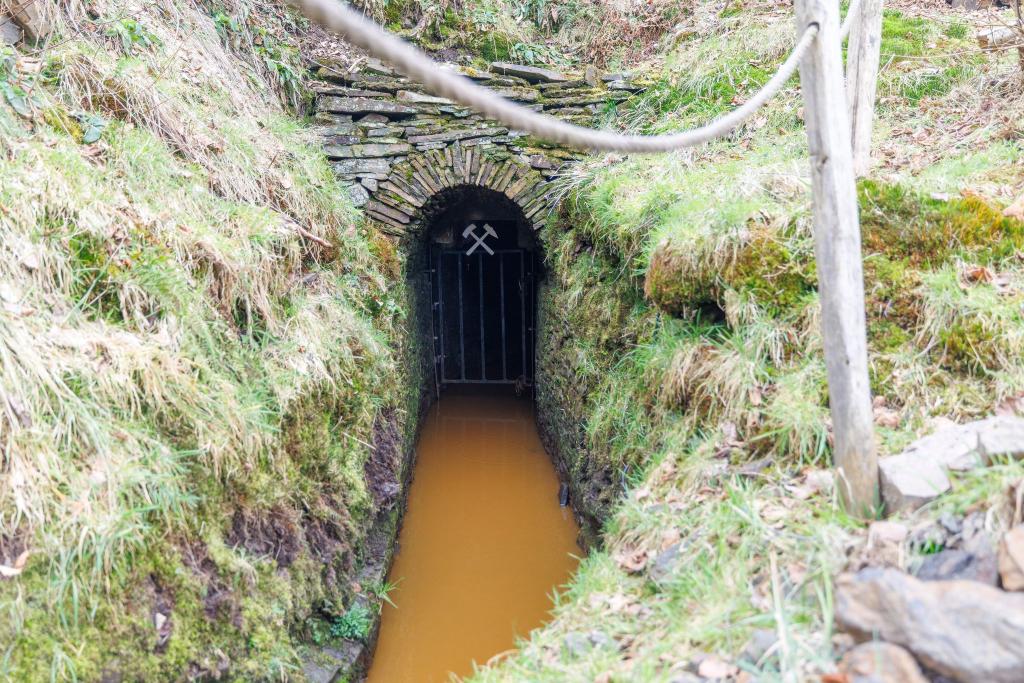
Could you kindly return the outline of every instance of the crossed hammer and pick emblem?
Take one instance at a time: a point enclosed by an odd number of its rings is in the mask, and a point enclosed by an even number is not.
[[[489,255],[493,255],[494,251],[485,243],[486,237],[491,236],[497,238],[498,236],[494,229],[490,225],[485,223],[483,226],[483,234],[479,236],[476,232],[477,227],[476,224],[470,224],[462,233],[464,238],[472,237],[476,242],[467,249],[466,254],[471,255],[478,247],[482,247]]]

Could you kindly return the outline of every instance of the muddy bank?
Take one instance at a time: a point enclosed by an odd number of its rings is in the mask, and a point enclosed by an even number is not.
[[[367,613],[371,621],[364,638],[335,638],[325,645],[312,644],[304,660],[304,672],[308,680],[314,683],[363,680],[372,660],[380,630],[379,599],[372,592],[373,587],[383,585],[394,556],[414,466],[416,425],[420,422],[419,417],[410,426],[398,411],[390,411],[382,415],[375,427],[371,454],[365,464],[365,475],[375,508],[375,513],[354,561],[347,585],[336,586],[344,608],[324,617],[338,619],[338,614]],[[426,402],[420,404],[422,410],[426,408]]]

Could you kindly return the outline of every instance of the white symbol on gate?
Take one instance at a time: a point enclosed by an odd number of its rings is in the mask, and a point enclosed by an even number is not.
[[[477,227],[476,224],[470,224],[462,233],[464,238],[472,237],[476,240],[474,244],[470,246],[466,252],[467,255],[471,255],[478,247],[482,247],[489,255],[493,255],[494,251],[485,243],[485,239],[489,236],[498,237],[497,233],[490,225],[485,223],[483,226],[483,235],[477,235],[475,231]]]

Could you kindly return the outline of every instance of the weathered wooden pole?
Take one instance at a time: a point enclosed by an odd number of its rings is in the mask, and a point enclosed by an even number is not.
[[[852,129],[853,170],[857,177],[865,175],[870,168],[871,152],[871,142],[880,54],[883,0],[860,0],[859,9],[852,19],[847,54],[847,76],[846,83]]]
[[[811,24],[819,25],[819,33],[800,65],[800,78],[805,103],[804,114],[810,154],[813,201],[813,224],[822,318],[822,330],[834,435],[834,459],[840,496],[848,512],[865,517],[878,508],[878,475],[869,382],[859,220],[851,147],[851,132],[845,94],[838,19],[838,0],[796,0],[798,32]]]

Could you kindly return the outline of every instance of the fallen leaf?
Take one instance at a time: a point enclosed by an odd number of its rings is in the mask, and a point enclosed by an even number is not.
[[[616,555],[616,560],[620,567],[632,573],[636,573],[643,570],[647,562],[648,556],[647,551],[640,549],[628,550]]]
[[[888,408],[883,407],[873,409],[875,425],[888,428],[897,428],[901,423],[901,419],[898,412]]]
[[[805,564],[797,562],[786,565],[786,571],[791,585],[798,586],[803,584],[806,578],[808,571]]]
[[[680,540],[681,535],[678,529],[674,527],[669,527],[664,530],[661,535],[661,549],[664,550],[676,543]]]
[[[1024,195],[1022,195],[1002,211],[1003,215],[1020,221],[1024,221]]]
[[[965,269],[963,276],[966,281],[972,283],[991,283],[995,278],[994,273],[988,268],[984,266],[970,266]]]
[[[997,404],[994,410],[995,414],[999,416],[1014,416],[1024,414],[1024,392],[1004,399]]]
[[[821,675],[821,683],[849,683],[849,679],[845,673],[835,672],[837,673],[829,673]]]
[[[16,558],[13,566],[0,565],[0,577],[7,578],[13,578],[21,574],[27,562],[30,552],[29,550],[25,550]]]
[[[704,678],[715,679],[721,679],[735,676],[739,670],[736,666],[723,661],[716,657],[712,656],[706,658],[699,663],[697,674]]]

